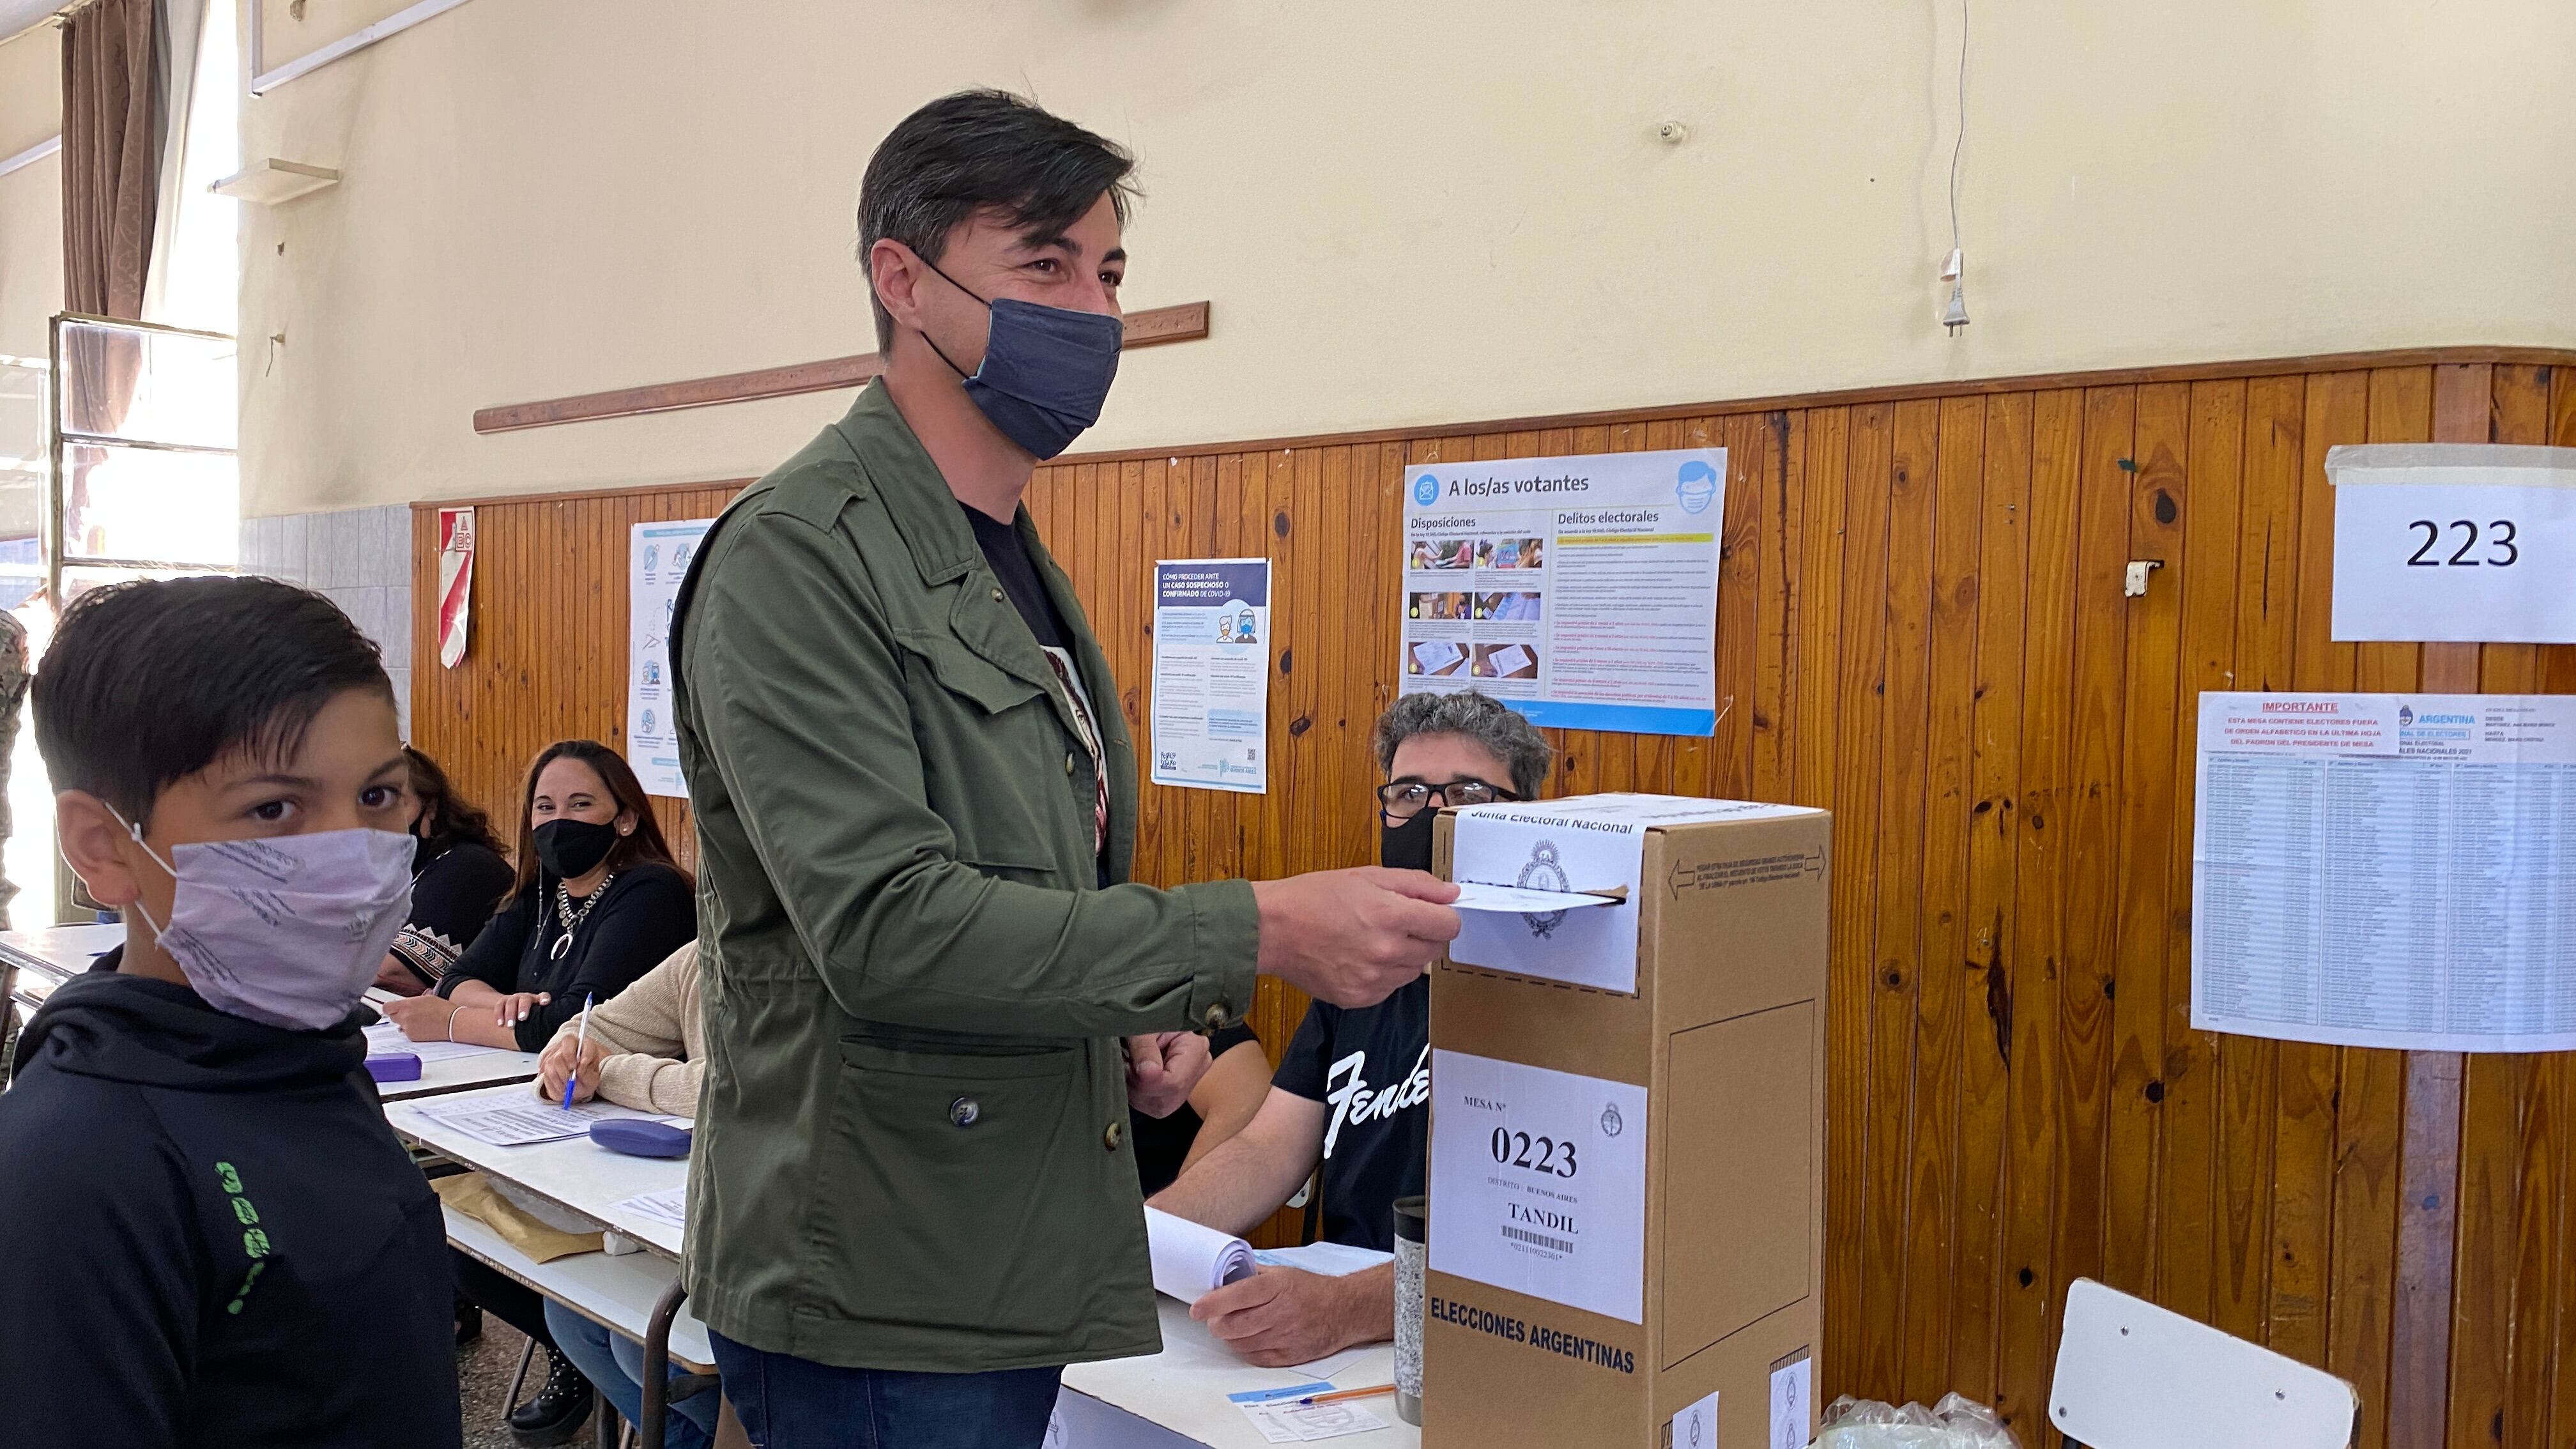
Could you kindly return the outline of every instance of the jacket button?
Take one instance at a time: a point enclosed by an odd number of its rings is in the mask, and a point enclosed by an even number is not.
[[[1076,764],[1075,756],[1069,751],[1065,759],[1065,770],[1068,776],[1075,774]]]
[[[996,587],[990,590],[992,601],[999,602],[1005,601],[1005,592],[1000,587]]]
[[[1108,1125],[1103,1134],[1104,1148],[1112,1153],[1117,1150],[1123,1138],[1123,1122],[1114,1121]]]
[[[948,1115],[953,1124],[962,1128],[972,1126],[980,1118],[980,1106],[973,1098],[959,1097],[950,1104]]]
[[[1213,1031],[1222,1029],[1226,1023],[1228,1012],[1227,1004],[1221,1001],[1210,1005],[1202,1017],[1208,1030]]]

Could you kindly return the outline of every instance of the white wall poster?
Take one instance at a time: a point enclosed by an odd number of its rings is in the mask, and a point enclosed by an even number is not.
[[[1693,736],[1713,735],[1715,720],[1715,606],[1726,465],[1724,448],[1413,466],[1405,475],[1401,693],[1475,688],[1504,700],[1542,726]]]
[[[2326,467],[2334,489],[2335,533],[2332,637],[2338,641],[2576,642],[2576,480],[2576,448],[2477,444],[2342,445],[2329,450]]]
[[[1267,696],[1271,635],[1271,566],[1267,559],[1166,560],[1156,562],[1150,780],[1158,785],[1266,793]]]
[[[687,790],[681,771],[669,681],[668,633],[677,592],[713,519],[633,524],[630,531],[630,633],[626,755],[646,791],[651,795],[686,798]]]
[[[1634,1323],[1642,1323],[1647,1102],[1645,1087],[1454,1052],[1433,1051],[1434,1111],[1429,1180],[1431,1269]]]
[[[2532,1052],[2576,1049],[2576,696],[2306,695],[2210,692],[2200,697],[2193,905],[2193,1023],[2196,1028],[2315,1043],[2425,1050]]]

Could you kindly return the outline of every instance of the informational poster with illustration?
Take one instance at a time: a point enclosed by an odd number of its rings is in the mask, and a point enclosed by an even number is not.
[[[1270,658],[1271,566],[1267,559],[1160,560],[1155,566],[1155,612],[1150,779],[1160,785],[1265,794],[1267,697]]]
[[[676,594],[713,519],[633,524],[630,531],[630,661],[627,718],[627,758],[649,795],[686,798],[687,790],[681,771],[671,700],[668,639]]]
[[[1642,1322],[1647,1094],[1642,1086],[1437,1049],[1433,1054],[1434,1127],[1429,1154],[1430,1268],[1633,1323]]]
[[[2200,695],[2193,909],[2193,1025],[2201,1029],[2324,1044],[2440,1051],[2538,1052],[2576,1050],[2576,696],[2208,693]]]
[[[1715,722],[1715,608],[1727,454],[1723,448],[1414,466],[1405,474],[1402,693],[1476,688],[1511,703],[1538,725],[1697,737],[1713,734]]]

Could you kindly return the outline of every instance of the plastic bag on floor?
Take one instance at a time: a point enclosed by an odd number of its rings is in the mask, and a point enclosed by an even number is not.
[[[1929,1410],[1919,1403],[1897,1406],[1845,1396],[1837,1399],[1824,1413],[1817,1442],[1819,1449],[2020,1449],[2018,1441],[1990,1409],[1953,1392]]]

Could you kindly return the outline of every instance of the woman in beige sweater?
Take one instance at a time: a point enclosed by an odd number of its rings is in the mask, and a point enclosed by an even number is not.
[[[561,1027],[540,1058],[539,1093],[560,1102],[567,1074],[574,1074],[576,1100],[598,1097],[629,1108],[693,1118],[703,1070],[703,1029],[696,944],[692,941],[615,996],[594,1006],[586,1039],[581,1038],[578,1019]],[[545,1304],[546,1322],[562,1351],[631,1423],[640,1418],[642,1346],[550,1300]],[[705,1449],[715,1435],[716,1394],[701,1394],[672,1404],[662,1449]]]
[[[578,1018],[563,1024],[540,1057],[537,1091],[548,1100],[561,1100],[567,1074],[575,1074],[575,1100],[599,1097],[624,1107],[693,1118],[703,1071],[703,1030],[696,943],[681,947],[626,989],[592,1007],[586,1041],[581,1038]]]

